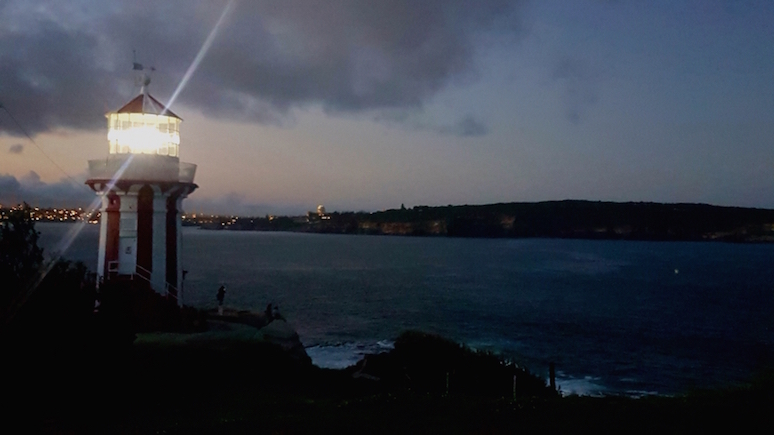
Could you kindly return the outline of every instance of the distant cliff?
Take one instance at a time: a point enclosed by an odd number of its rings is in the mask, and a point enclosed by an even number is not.
[[[295,231],[301,232],[430,236],[509,238],[556,238],[701,241],[714,240],[737,242],[774,242],[774,210],[733,207],[724,207],[701,204],[625,203],[567,200],[530,203],[504,203],[485,205],[444,206],[438,207],[420,206],[369,213],[332,213],[321,216],[311,215],[305,220],[285,218],[237,218],[225,223],[208,226],[224,229]]]

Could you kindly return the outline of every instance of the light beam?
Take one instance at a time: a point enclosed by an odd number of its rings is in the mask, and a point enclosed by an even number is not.
[[[215,25],[211,31],[191,64],[187,70],[161,114],[165,114],[169,108],[174,102],[187,84],[213,43],[219,29],[234,6],[235,0],[229,0]],[[74,228],[69,231],[57,245],[57,250],[50,260],[42,266],[37,279],[27,292],[24,292],[21,301],[12,308],[13,311],[9,317],[9,321],[18,309],[34,291],[43,280],[57,262],[69,248],[85,226],[86,222],[78,222]],[[114,175],[110,181],[105,192],[110,191],[123,174],[135,155],[130,155],[121,167]],[[101,203],[101,195],[91,203],[89,207],[89,214],[93,213]]]
[[[215,25],[204,42],[202,46],[181,80],[165,107],[161,114],[164,115],[168,109],[172,106],[179,95],[185,87],[196,70],[214,41],[219,29],[227,16],[233,8],[234,0],[230,0],[224,9]]]

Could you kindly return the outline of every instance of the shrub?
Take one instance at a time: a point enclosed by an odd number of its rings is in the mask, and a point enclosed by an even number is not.
[[[400,335],[396,340],[394,349],[388,353],[369,356],[350,371],[365,373],[379,378],[385,388],[406,388],[420,392],[466,394],[496,397],[510,397],[514,394],[513,383],[516,377],[516,396],[527,396],[552,397],[558,394],[547,386],[544,380],[525,369],[505,360],[491,352],[477,351],[439,336],[416,331],[408,331]]]

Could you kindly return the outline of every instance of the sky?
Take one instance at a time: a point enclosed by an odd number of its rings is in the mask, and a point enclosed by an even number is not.
[[[180,160],[197,164],[197,189],[184,203],[185,211],[241,215],[302,214],[322,204],[330,211],[369,211],[412,206],[576,199],[614,201],[699,202],[719,205],[774,208],[774,1],[481,0],[170,0],[164,1],[76,0],[70,1],[0,0],[0,143],[0,202],[59,207],[87,205],[95,196],[84,184],[88,161],[108,155],[106,113],[118,109],[139,93],[132,61],[152,67],[150,93],[182,118]]]

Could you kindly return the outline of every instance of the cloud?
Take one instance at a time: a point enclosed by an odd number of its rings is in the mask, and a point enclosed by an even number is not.
[[[30,171],[18,180],[22,185],[28,189],[33,190],[43,188],[47,185],[42,182],[40,176],[34,171]]]
[[[23,144],[17,143],[18,144],[11,145],[8,152],[11,154],[20,154],[23,152],[24,146]]]
[[[217,215],[258,216],[263,216],[267,214],[280,215],[298,215],[303,214],[306,210],[310,210],[316,206],[305,204],[271,204],[257,203],[247,200],[242,195],[232,192],[226,195],[214,198],[201,198],[194,194],[183,202],[183,206],[186,213],[201,213]]]
[[[6,174],[0,174],[0,202],[3,206],[14,205],[24,202],[32,206],[47,207],[89,207],[97,196],[90,192],[88,187],[75,185],[72,181],[64,179],[55,183],[45,183],[35,171],[31,171],[19,178]],[[280,203],[272,204],[258,203],[245,199],[243,195],[234,192],[222,196],[211,198],[202,198],[195,194],[184,201],[183,206],[185,211],[189,213],[203,213],[220,215],[231,214],[242,216],[263,216],[267,214],[283,215],[302,214],[313,206],[308,204]]]
[[[245,121],[273,122],[293,108],[318,103],[329,113],[420,107],[453,80],[475,69],[473,62],[479,36],[488,32],[517,33],[521,0],[330,0],[238,1],[198,69],[176,102],[201,110],[209,116]],[[131,97],[131,50],[137,49],[139,62],[156,67],[151,88],[162,101],[170,96],[226,5],[226,0],[192,3],[184,0],[156,1],[81,0],[64,4],[43,1],[11,0],[0,4],[0,81],[3,85],[3,103],[31,134],[60,127],[95,129],[105,126],[101,113],[115,109]]]
[[[88,188],[84,186],[77,186],[67,179],[54,183],[44,183],[36,172],[31,171],[18,179],[12,175],[0,174],[0,204],[7,205],[13,205],[25,202],[33,206],[50,207],[87,207],[96,195],[89,193]]]
[[[20,189],[20,184],[16,178],[10,175],[0,174],[0,195],[8,194],[11,195],[19,191]],[[4,200],[2,196],[0,196],[0,201],[5,202],[9,201]]]
[[[449,134],[461,137],[474,137],[483,136],[488,133],[488,127],[480,121],[469,115],[459,121],[452,126],[448,127],[442,127],[438,131],[445,134]]]
[[[417,131],[430,131],[445,135],[461,137],[474,137],[485,136],[489,131],[488,125],[471,115],[466,116],[451,125],[442,123],[432,119],[428,119],[421,111],[415,110],[386,110],[381,112],[373,118],[376,122],[380,122],[395,125],[403,125]]]
[[[553,70],[551,77],[561,88],[561,96],[564,106],[567,119],[575,123],[579,122],[587,109],[598,101],[598,77],[586,63],[579,59],[566,57],[558,61]]]

